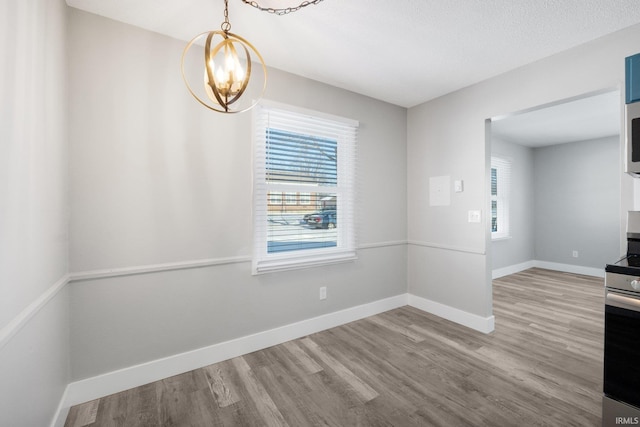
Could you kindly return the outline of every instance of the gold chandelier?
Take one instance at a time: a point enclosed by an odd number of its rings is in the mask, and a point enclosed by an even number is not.
[[[228,0],[224,0],[224,20],[221,25],[221,29],[202,33],[193,38],[184,49],[181,61],[182,76],[189,92],[202,105],[214,111],[225,113],[237,113],[247,111],[257,104],[263,95],[266,88],[267,72],[265,63],[261,55],[253,45],[243,38],[230,32],[231,28],[228,15]],[[316,4],[324,0],[303,1],[299,6],[280,8],[264,7],[259,5],[256,1],[242,0],[246,4],[250,5],[260,10],[279,15],[284,15],[298,10],[311,4]],[[204,42],[204,55],[190,55],[190,50],[196,44],[200,45]],[[252,72],[252,53],[260,64],[261,76]],[[204,70],[204,79],[203,84],[193,84],[189,82],[203,81],[196,76]],[[241,100],[242,95],[246,96]]]
[[[204,106],[214,111],[225,113],[236,113],[246,111],[254,106],[262,96],[266,87],[266,66],[261,55],[253,45],[243,38],[230,32],[231,28],[228,15],[228,0],[224,0],[224,20],[221,25],[221,29],[202,33],[193,38],[184,49],[181,62],[182,73],[184,81],[191,95]],[[204,39],[204,55],[199,58],[205,62],[200,64],[204,72],[204,83],[201,87],[189,83],[194,80],[186,69],[186,63],[190,62],[187,57],[192,46],[198,43],[202,43]],[[257,93],[257,97],[248,104],[239,102],[242,96],[248,90],[252,75],[252,61],[251,52],[259,60],[263,74],[263,82]]]

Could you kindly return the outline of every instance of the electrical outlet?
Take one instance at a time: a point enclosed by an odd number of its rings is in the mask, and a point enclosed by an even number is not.
[[[481,211],[479,210],[471,210],[469,211],[468,212],[468,222],[471,223],[481,223]]]
[[[320,287],[319,292],[319,299],[321,300],[325,300],[327,297],[327,288],[325,287]]]
[[[573,250],[572,255],[574,258],[578,258],[579,255],[577,250]]]

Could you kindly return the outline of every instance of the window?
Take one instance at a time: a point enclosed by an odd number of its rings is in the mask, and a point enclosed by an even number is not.
[[[491,225],[492,239],[498,239],[510,237],[509,230],[509,201],[511,166],[511,161],[497,157],[491,157]]]
[[[282,203],[282,193],[280,192],[269,192],[269,204],[274,205],[281,205]]]
[[[355,149],[358,123],[352,120],[292,108],[263,101],[254,110],[254,241],[253,274],[295,268],[299,268],[355,259],[354,195],[355,177]],[[273,204],[273,194],[283,194],[284,203]]]
[[[301,205],[310,205],[311,203],[311,193],[305,192],[303,193],[299,193],[299,201]]]
[[[285,203],[288,205],[296,205],[297,203],[297,194],[294,192],[287,192],[285,195]]]

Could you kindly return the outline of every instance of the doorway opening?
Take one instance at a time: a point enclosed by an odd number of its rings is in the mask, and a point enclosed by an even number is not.
[[[626,211],[632,209],[633,187],[632,179],[623,173],[623,140],[621,130],[623,101],[619,89],[609,89],[492,118],[487,121],[487,140],[493,162],[489,169],[490,184],[488,206],[492,218],[488,249],[492,278],[497,278],[536,266],[554,270],[603,277],[605,264],[614,261],[623,251]],[[508,173],[500,169],[500,164],[508,166]]]

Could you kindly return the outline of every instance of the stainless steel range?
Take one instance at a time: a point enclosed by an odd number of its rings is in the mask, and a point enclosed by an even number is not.
[[[604,373],[603,426],[640,425],[640,211],[628,212],[627,231],[627,255],[614,264],[608,264],[605,269],[605,331],[604,354]]]

